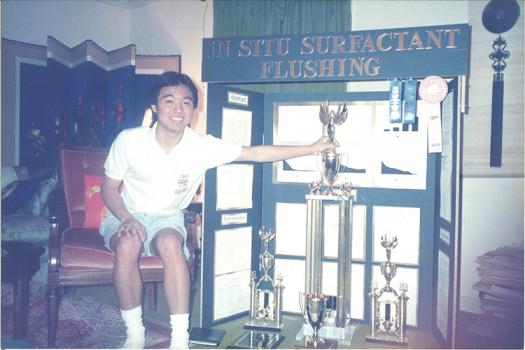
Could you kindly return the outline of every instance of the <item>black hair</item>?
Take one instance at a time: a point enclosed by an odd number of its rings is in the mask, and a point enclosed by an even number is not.
[[[192,94],[193,108],[196,109],[198,104],[198,92],[196,87],[192,80],[188,75],[172,71],[168,71],[161,74],[157,78],[153,84],[150,89],[150,94],[152,105],[156,105],[158,97],[162,88],[172,86],[176,86],[183,85],[189,88]]]

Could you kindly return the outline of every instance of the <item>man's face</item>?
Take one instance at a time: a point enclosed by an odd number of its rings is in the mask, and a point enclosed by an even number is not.
[[[158,119],[158,127],[159,127],[169,132],[176,133],[182,132],[186,126],[190,124],[193,112],[193,101],[192,94],[189,88],[184,85],[173,86],[165,87],[161,89],[158,97],[156,106],[152,106],[153,110],[157,113]]]

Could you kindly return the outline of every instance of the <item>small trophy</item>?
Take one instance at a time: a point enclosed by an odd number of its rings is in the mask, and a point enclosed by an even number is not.
[[[278,275],[275,283],[268,273],[274,265],[274,257],[270,254],[268,246],[270,241],[275,238],[275,232],[271,230],[266,231],[263,226],[259,231],[259,236],[263,243],[263,251],[259,258],[259,269],[263,274],[257,283],[256,278],[256,272],[252,270],[250,281],[251,294],[249,315],[250,319],[244,326],[245,329],[279,332],[283,327],[281,316],[282,312],[282,294],[284,287],[282,284],[282,276]],[[263,289],[263,281],[266,286],[270,285],[271,289]]]
[[[385,278],[386,284],[382,289],[378,291],[378,286],[376,281],[372,281],[371,290],[369,294],[371,302],[370,333],[365,339],[370,342],[385,343],[399,345],[408,345],[408,339],[406,335],[406,303],[409,298],[406,294],[409,286],[405,283],[400,283],[399,293],[389,284],[396,274],[397,266],[391,262],[391,250],[395,248],[398,242],[396,236],[389,241],[385,235],[381,237],[381,245],[386,249],[387,261],[381,263],[381,273]]]
[[[321,153],[319,163],[320,161],[320,169],[327,186],[326,195],[334,195],[333,188],[334,184],[338,176],[340,168],[340,155],[332,149]],[[319,115],[320,120],[325,127],[326,125],[326,131],[330,142],[333,142],[335,137],[335,125],[341,125],[346,121],[348,114],[346,103],[338,106],[337,112],[330,111],[328,102],[321,104]]]
[[[325,321],[329,314],[329,310],[327,304],[329,297],[319,293],[311,293],[307,294],[299,292],[299,304],[305,321],[312,327],[314,333],[310,336],[305,336],[303,340],[304,342],[298,345],[299,347],[310,348],[337,348],[337,341],[321,338],[319,334],[319,329],[324,325]]]

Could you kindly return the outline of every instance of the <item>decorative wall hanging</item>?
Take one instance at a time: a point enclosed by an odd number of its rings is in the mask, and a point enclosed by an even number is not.
[[[482,16],[482,23],[487,30],[492,33],[499,34],[492,44],[494,51],[489,54],[489,58],[494,61],[492,65],[495,72],[493,75],[492,96],[491,131],[490,154],[490,167],[500,167],[502,163],[502,138],[503,116],[504,76],[503,72],[506,67],[505,59],[510,58],[510,51],[506,50],[507,44],[505,40],[500,35],[509,30],[514,26],[518,19],[520,14],[519,6],[516,0],[491,0],[484,9]]]

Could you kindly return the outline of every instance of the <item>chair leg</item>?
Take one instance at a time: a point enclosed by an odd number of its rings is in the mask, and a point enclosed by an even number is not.
[[[148,306],[150,310],[156,310],[157,308],[158,283],[156,282],[151,282],[146,284],[146,293],[148,301]]]
[[[55,346],[57,329],[60,294],[60,290],[57,288],[49,289],[47,296],[48,318],[48,348],[54,348]]]

